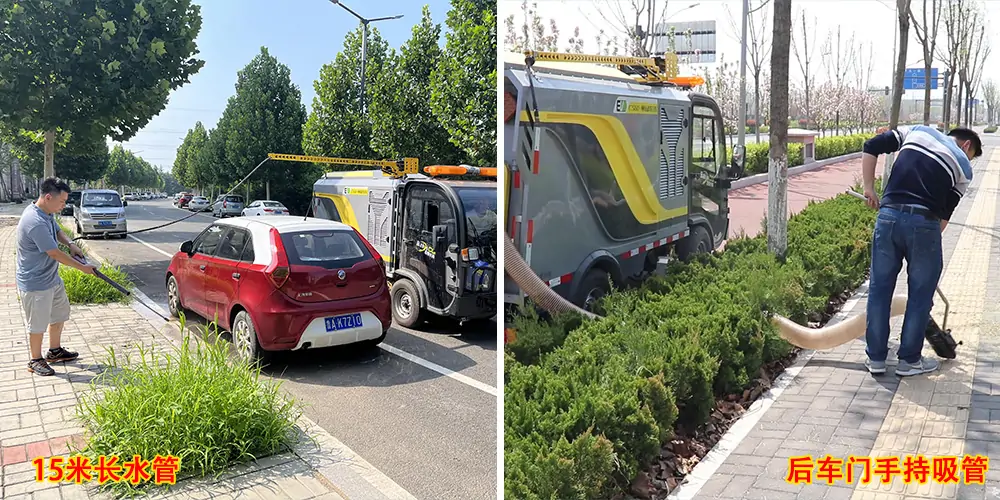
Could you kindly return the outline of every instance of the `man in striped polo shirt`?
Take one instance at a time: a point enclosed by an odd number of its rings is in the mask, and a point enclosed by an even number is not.
[[[890,306],[903,259],[907,262],[908,298],[898,352],[899,361],[895,373],[901,377],[931,372],[939,367],[938,361],[921,356],[925,330],[929,322],[933,297],[943,268],[942,233],[973,177],[971,160],[982,154],[982,142],[975,132],[966,128],[956,128],[946,135],[929,126],[918,125],[885,132],[865,141],[862,158],[864,194],[870,207],[879,210],[873,234],[869,293],[867,305],[866,365],[872,374],[885,374],[888,351]],[[899,151],[880,201],[876,196],[874,187],[875,169],[878,155]]]

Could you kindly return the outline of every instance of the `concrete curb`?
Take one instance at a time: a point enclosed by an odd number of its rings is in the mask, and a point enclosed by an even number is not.
[[[859,158],[862,156],[862,151],[845,155],[819,160],[809,164],[788,168],[788,176],[790,177],[825,167],[834,164]],[[769,173],[765,173],[757,174],[734,181],[730,190],[735,190],[767,182]]]
[[[296,423],[300,435],[310,439],[300,439],[289,452],[312,468],[315,473],[330,490],[344,499],[371,499],[416,500],[416,498],[324,429],[303,414],[297,418]],[[140,299],[170,319],[170,314],[137,288],[133,287],[132,292],[134,299],[129,305],[141,317],[178,348],[182,348],[183,336],[176,320],[166,321],[136,302]],[[88,246],[85,251],[102,264],[110,263]],[[166,332],[168,325],[173,327]],[[75,232],[70,224],[69,229]]]

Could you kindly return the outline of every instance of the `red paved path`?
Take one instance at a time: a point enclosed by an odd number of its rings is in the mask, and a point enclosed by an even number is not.
[[[805,208],[810,200],[820,201],[834,197],[861,181],[861,158],[834,164],[812,171],[788,177],[788,200],[789,216]],[[730,220],[729,237],[734,238],[743,230],[749,236],[753,236],[761,232],[761,222],[767,211],[768,182],[730,191],[729,199],[730,207]],[[880,156],[876,168],[876,176],[880,176],[884,165],[884,156]]]

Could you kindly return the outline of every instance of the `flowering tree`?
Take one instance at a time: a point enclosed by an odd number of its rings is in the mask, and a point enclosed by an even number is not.
[[[720,57],[719,64],[714,72],[704,68],[703,78],[706,82],[695,89],[712,96],[718,104],[723,115],[726,133],[735,133],[740,115],[739,109],[739,82],[738,65],[724,62],[724,57]]]

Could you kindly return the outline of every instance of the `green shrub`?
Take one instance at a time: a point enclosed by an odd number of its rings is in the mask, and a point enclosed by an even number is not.
[[[582,324],[583,318],[580,314],[571,313],[555,317],[550,321],[542,321],[537,312],[534,308],[526,308],[524,314],[514,316],[510,326],[516,330],[516,340],[507,345],[510,353],[517,361],[526,364],[536,364],[540,358],[557,347],[562,345],[568,333]]]
[[[60,265],[59,273],[64,282],[69,300],[73,304],[129,303],[131,299],[98,277],[85,274],[71,267]],[[132,289],[134,285],[127,274],[120,267],[102,262],[98,269],[109,278],[127,289]],[[98,263],[89,253],[87,246],[81,241],[76,241],[77,246],[83,251],[89,262],[96,264]],[[71,240],[75,237],[73,231],[66,227],[57,217],[57,222],[61,230]],[[69,247],[60,243],[60,249],[69,254]]]
[[[69,300],[73,304],[130,303],[130,297],[123,294],[109,284],[96,276],[86,274],[76,269],[65,266],[60,266],[59,273],[63,280]],[[130,290],[133,286],[127,274],[118,267],[104,263],[98,269],[109,278]]]
[[[853,134],[855,135],[841,136],[817,137],[815,144],[815,160],[821,160],[844,155],[861,151],[865,140],[871,137],[867,134]],[[745,175],[752,175],[768,172],[769,148],[769,143],[746,143]],[[788,143],[788,168],[799,166],[804,164],[803,147],[802,143]],[[730,146],[727,155],[727,161],[731,163],[732,155],[732,150]]]
[[[156,455],[180,457],[177,479],[220,473],[234,464],[274,454],[292,442],[298,410],[295,403],[284,396],[278,384],[261,379],[258,367],[241,360],[229,361],[229,344],[214,335],[205,335],[212,340],[201,341],[186,334],[181,347],[174,352],[162,354],[140,347],[138,359],[122,358],[110,347],[106,370],[91,381],[91,392],[81,400],[77,413],[90,437],[81,452],[96,464],[98,456],[119,456],[122,461],[139,454],[143,460],[152,460]],[[123,481],[105,483],[105,487],[119,494],[137,494],[152,488],[152,481],[136,485]],[[187,332],[182,319],[180,331]]]
[[[637,289],[613,292],[597,304],[601,319],[560,318],[548,323],[531,316],[515,320],[519,340],[505,347],[505,493],[513,498],[594,498],[624,486],[670,436],[676,424],[696,426],[706,422],[717,397],[744,390],[765,364],[785,357],[793,348],[776,333],[768,314],[779,313],[801,323],[825,311],[829,298],[859,285],[868,267],[871,230],[876,214],[858,200],[845,194],[824,202],[812,203],[789,220],[787,258],[783,264],[766,251],[766,235],[730,240],[724,253],[699,255],[689,263],[671,262],[665,276],[650,279]],[[854,147],[859,139],[840,138],[831,148]]]
[[[997,126],[993,125],[995,126],[989,126],[985,128],[984,129],[984,133],[995,133],[997,130]]]

